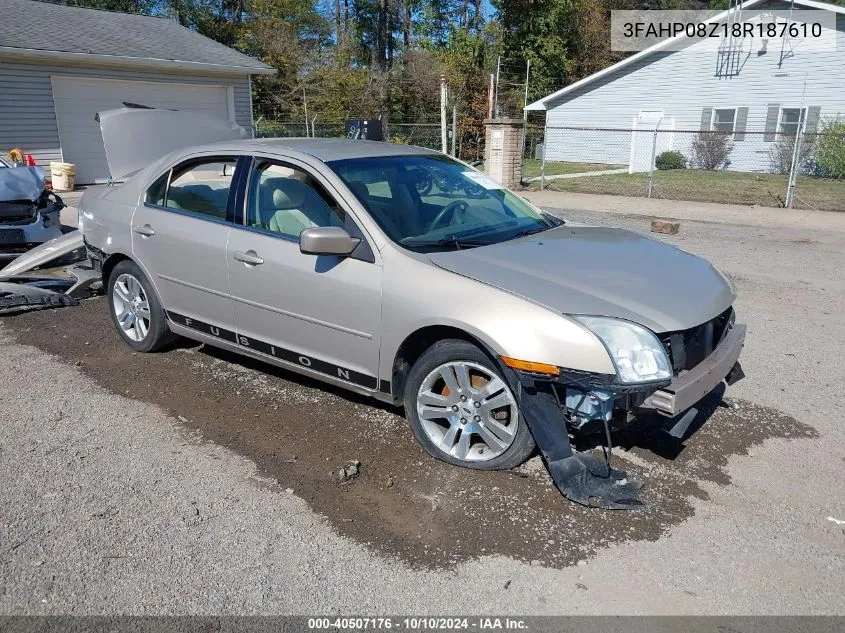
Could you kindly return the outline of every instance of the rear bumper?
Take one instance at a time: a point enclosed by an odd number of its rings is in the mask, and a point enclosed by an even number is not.
[[[728,331],[723,340],[710,355],[691,370],[679,375],[666,387],[659,389],[647,398],[641,405],[641,409],[654,410],[661,414],[672,417],[689,409],[715,388],[723,380],[729,375],[737,363],[743,346],[746,332],[746,325],[734,324]]]

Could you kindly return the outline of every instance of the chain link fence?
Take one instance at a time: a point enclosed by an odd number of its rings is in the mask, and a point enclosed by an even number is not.
[[[332,122],[311,122],[306,124],[305,121],[281,121],[259,118],[255,124],[255,136],[261,138],[284,138],[303,137],[326,138],[346,138],[346,121]],[[391,122],[383,125],[383,135],[386,142],[419,146],[437,150],[441,149],[442,140],[441,135],[441,128],[439,123],[403,123]],[[450,125],[448,129],[448,140],[447,145],[451,154],[451,139],[453,132]],[[460,150],[456,147],[456,152]]]
[[[833,132],[786,134],[767,132],[722,133],[691,130],[557,126],[546,126],[541,135],[537,129],[527,129],[523,165],[523,184],[532,189],[663,198],[678,200],[845,211],[845,134]]]

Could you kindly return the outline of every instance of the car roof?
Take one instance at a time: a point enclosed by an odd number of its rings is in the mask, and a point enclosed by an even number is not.
[[[256,151],[271,151],[275,149],[305,153],[325,162],[348,159],[409,155],[438,155],[436,151],[416,146],[373,141],[332,138],[262,138],[220,142],[201,147],[205,150]]]

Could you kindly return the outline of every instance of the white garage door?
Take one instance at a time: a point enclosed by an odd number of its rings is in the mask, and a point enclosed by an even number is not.
[[[107,182],[109,173],[99,126],[94,117],[97,112],[122,107],[123,101],[153,107],[201,112],[227,119],[234,120],[234,113],[230,111],[230,101],[227,87],[221,86],[174,83],[93,79],[72,77],[52,76],[52,86],[54,103],[63,158],[64,162],[75,163],[77,170],[76,182],[80,184]]]

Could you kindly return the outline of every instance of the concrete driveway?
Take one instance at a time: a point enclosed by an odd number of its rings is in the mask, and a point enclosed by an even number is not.
[[[663,239],[711,259],[738,287],[737,313],[750,326],[743,361],[748,379],[709,399],[699,429],[682,445],[668,444],[651,431],[616,435],[619,464],[647,481],[646,511],[634,513],[587,510],[561,499],[536,458],[513,473],[481,473],[453,468],[430,459],[416,445],[398,412],[265,366],[188,344],[158,355],[134,355],[111,330],[102,298],[75,308],[16,316],[0,320],[0,512],[3,524],[1,613],[503,613],[768,614],[845,613],[845,526],[829,519],[845,520],[844,366],[840,349],[845,336],[845,217],[828,213],[803,224],[799,216],[746,217],[742,208],[687,209],[675,202],[681,233]],[[623,214],[571,208],[562,214],[572,220],[647,230],[649,210]],[[333,483],[329,470],[352,458],[362,460],[362,477],[342,487]],[[542,202],[560,208],[572,203],[563,197]]]

